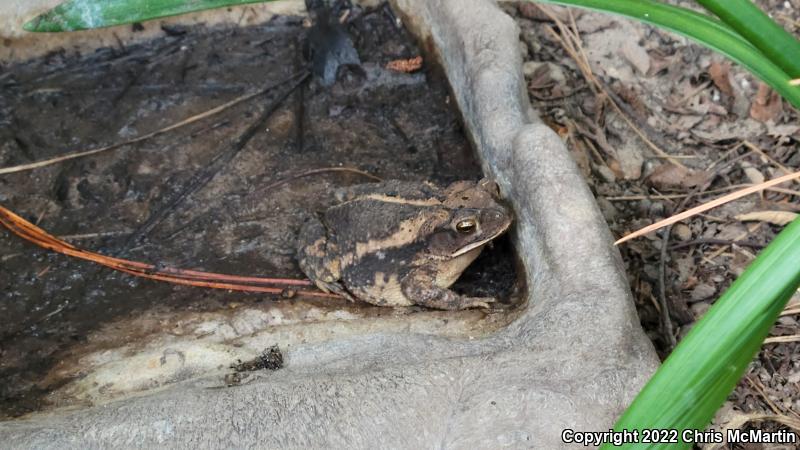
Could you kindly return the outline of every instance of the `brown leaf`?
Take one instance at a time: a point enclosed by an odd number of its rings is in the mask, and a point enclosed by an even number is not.
[[[731,65],[728,61],[721,62],[719,61],[713,61],[709,67],[708,72],[715,86],[723,93],[729,96],[734,96],[734,91],[730,82],[729,73]]]
[[[750,110],[750,116],[757,121],[765,122],[771,120],[775,121],[781,112],[783,107],[782,100],[779,94],[771,89],[768,85],[761,83],[758,90],[756,97],[752,103]]]
[[[649,52],[650,58],[650,72],[646,75],[651,76],[655,75],[664,70],[674,66],[676,57],[673,55],[668,55],[663,53],[657,49],[655,49]]]
[[[647,183],[658,189],[690,188],[698,185],[703,182],[706,178],[705,172],[700,172],[671,164],[662,164],[653,171],[646,179]]]
[[[765,211],[758,211],[737,215],[734,217],[740,221],[758,221],[767,222],[772,224],[781,226],[786,225],[797,218],[798,214],[793,212],[773,210],[769,210]]]
[[[554,81],[551,76],[549,65],[543,64],[536,66],[529,64],[531,62],[526,62],[523,66],[523,70],[526,77],[529,76],[530,78],[529,88],[535,90],[545,89],[554,85]]]
[[[386,67],[387,69],[399,72],[410,73],[419,70],[422,66],[423,61],[422,56],[418,56],[408,59],[400,59],[391,61],[387,63]]]
[[[716,293],[716,287],[709,283],[701,283],[696,286],[691,290],[690,294],[691,300],[698,301],[710,298]]]
[[[672,230],[672,235],[681,241],[685,242],[690,240],[692,236],[692,232],[690,228],[686,225],[682,223],[677,223],[679,224],[675,224]]]
[[[745,175],[748,179],[750,183],[754,184],[758,184],[763,183],[766,179],[762,173],[756,168],[751,164],[743,161],[740,165]]]

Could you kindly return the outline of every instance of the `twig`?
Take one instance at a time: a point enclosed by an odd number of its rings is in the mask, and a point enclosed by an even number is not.
[[[752,388],[758,392],[763,399],[775,415],[785,413],[782,409],[777,406],[768,396],[764,390],[763,384],[761,384],[759,380],[755,379],[751,376],[746,376],[745,378]]]
[[[727,245],[725,246],[733,245],[744,246],[754,248],[764,248],[765,245],[757,243],[738,240],[732,240],[708,238],[703,238],[672,245],[669,249],[673,250],[687,247],[697,245],[709,244],[714,245]]]
[[[343,172],[352,173],[363,176],[376,181],[382,181],[381,178],[364,171],[358,169],[346,167],[329,167],[325,168],[320,168],[307,170],[274,182],[257,190],[258,193],[264,193],[282,185],[309,176],[323,173],[338,172]]]
[[[656,198],[654,199],[670,200],[688,197],[691,194],[642,194],[638,195],[618,196],[609,197],[605,197],[606,200],[611,201],[635,201]],[[750,183],[746,183],[744,184],[737,184],[724,187],[703,192],[703,195],[725,192],[755,185]],[[767,191],[781,193],[794,196],[800,196],[800,191],[799,191],[776,187],[771,187],[763,189]]]
[[[254,93],[246,94],[226,103],[168,126],[124,142],[117,143],[95,149],[72,153],[49,159],[21,165],[0,168],[0,175],[24,171],[31,170],[66,161],[96,154],[126,146],[138,143],[151,138],[185,126],[214,115],[224,111],[238,104],[264,94],[278,86],[290,81],[303,73],[296,74],[289,78],[270,85]]]
[[[796,304],[793,308],[787,308],[782,311],[780,315],[781,316],[800,314],[800,306],[799,308]]]
[[[62,235],[61,238],[68,241],[71,240],[80,240],[91,239],[100,237],[104,237],[122,235],[129,234],[132,230],[124,230],[122,231],[112,231],[91,233],[68,235]]]
[[[800,334],[796,334],[794,335],[790,335],[771,337],[765,339],[764,343],[766,344],[775,343],[779,343],[796,342],[800,341]]]
[[[669,239],[672,227],[670,224],[663,232],[662,243],[660,254],[658,287],[659,285],[659,302],[661,306],[661,314],[662,334],[666,337],[670,352],[677,343],[674,333],[670,316],[670,308],[667,301],[666,288],[666,262]]]

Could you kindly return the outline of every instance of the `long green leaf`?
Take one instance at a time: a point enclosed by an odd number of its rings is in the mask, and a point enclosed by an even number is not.
[[[712,12],[739,34],[745,38],[792,77],[800,77],[800,42],[769,17],[750,0],[697,0],[703,7]]]
[[[23,28],[28,31],[39,32],[56,32],[81,30],[106,27],[143,21],[186,13],[235,5],[264,2],[274,0],[69,0],[40,15],[24,24]]]
[[[744,66],[772,87],[796,108],[800,109],[800,86],[790,86],[789,82],[792,78],[782,69],[770,60],[748,41],[731,28],[715,19],[687,9],[662,3],[652,0],[536,0],[543,3],[552,3],[570,6],[576,6],[625,16],[665,28],[694,40],[723,54]]]
[[[639,394],[615,426],[615,430],[653,429],[703,430],[730,393],[755,355],[789,299],[800,285],[800,219],[796,219],[781,232],[692,329],[671,354]],[[677,448],[672,446],[639,444],[630,448]],[[683,443],[679,448],[688,448],[691,444]]]

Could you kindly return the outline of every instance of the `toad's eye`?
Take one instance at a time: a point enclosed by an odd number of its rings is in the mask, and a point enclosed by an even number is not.
[[[473,219],[466,219],[459,221],[456,225],[456,230],[461,233],[468,234],[473,233],[476,229],[476,221]]]

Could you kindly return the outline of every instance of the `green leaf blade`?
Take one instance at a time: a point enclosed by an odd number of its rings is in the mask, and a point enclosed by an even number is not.
[[[269,1],[273,0],[194,0],[190,1],[182,0],[69,0],[25,23],[23,27],[26,31],[37,32],[58,32],[83,30],[113,26],[155,19],[187,13],[216,8]]]
[[[800,77],[800,42],[793,36],[775,22],[750,0],[697,0],[702,6],[716,15],[725,23],[750,42],[770,59],[779,66],[793,78]]]
[[[800,220],[795,220],[781,232],[692,329],[671,354],[615,425],[615,429],[654,429],[703,430],[730,393],[745,371],[791,296],[800,285]],[[675,446],[638,444],[629,448],[676,448]],[[690,443],[684,443],[680,448],[690,448]]]

